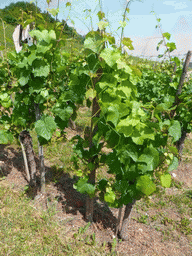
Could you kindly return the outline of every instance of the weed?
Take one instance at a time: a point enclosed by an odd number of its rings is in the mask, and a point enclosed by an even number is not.
[[[192,199],[192,190],[189,190],[185,192],[185,195],[191,199]]]
[[[117,243],[117,239],[115,238],[114,238],[112,243],[111,246],[111,251],[112,255],[115,254],[116,250]]]
[[[147,214],[143,215],[145,214],[142,215],[138,218],[133,217],[132,219],[134,219],[138,222],[141,223],[148,224],[147,219],[148,221],[148,215]]]
[[[49,198],[47,198],[47,202],[48,212],[49,217],[55,216],[54,215],[58,212],[56,211],[57,205],[57,200],[53,200],[55,201],[51,203],[51,199]]]
[[[164,217],[161,221],[161,223],[165,225],[170,224],[171,224],[175,221],[174,220],[167,218],[169,217]]]
[[[163,237],[162,241],[169,240],[170,236],[170,233],[167,229],[166,231],[162,231]]]
[[[190,225],[190,220],[185,217],[183,219],[182,217],[179,227],[182,233],[186,234],[184,235],[192,234],[192,229]]]
[[[91,234],[93,235],[87,235],[85,239],[85,243],[89,245],[95,245],[96,243],[95,237],[95,233]]]
[[[171,188],[172,187],[174,187],[178,189],[182,189],[183,187],[183,182],[175,180],[172,180]]]
[[[3,215],[0,216],[0,225],[1,229],[0,236],[1,245],[0,248],[0,255],[76,255],[105,255],[105,246],[98,247],[96,243],[95,234],[88,235],[86,239],[73,239],[66,241],[66,236],[60,234],[65,234],[65,225],[61,225],[53,215],[54,215],[51,211],[47,212],[43,211],[38,212],[29,204],[29,200],[23,192],[21,193],[16,192],[8,188],[0,186],[1,206],[3,209]],[[86,232],[90,225],[90,222],[84,227],[79,229],[78,236],[82,236]],[[48,198],[48,203],[52,202]]]
[[[158,217],[157,213],[156,215],[151,216],[152,221],[156,221]]]

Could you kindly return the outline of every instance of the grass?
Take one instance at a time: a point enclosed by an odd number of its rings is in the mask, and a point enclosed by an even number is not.
[[[14,31],[15,27],[9,24],[4,24],[5,28],[5,34],[6,38],[7,48],[11,48],[11,50],[14,50],[14,45],[12,37],[12,35]],[[4,47],[4,32],[2,22],[0,19],[0,45],[3,45]]]
[[[30,201],[23,192],[16,192],[4,186],[0,186],[0,207],[1,211],[0,220],[0,255],[76,255],[112,255],[105,252],[105,245],[101,247],[98,246],[94,234],[86,235],[89,223],[86,227],[81,227],[78,232],[71,238],[67,238],[65,226],[65,223],[58,223],[55,219],[53,214],[51,214],[47,211],[37,211],[31,206]]]
[[[150,226],[155,228],[156,230],[161,232],[163,236],[163,241],[169,239],[175,240],[177,241],[181,235],[186,235],[184,236],[190,237],[192,234],[192,190],[185,190],[181,188],[181,192],[174,195],[167,195],[161,191],[161,192],[153,197],[151,201],[142,199],[136,203],[136,217],[131,218],[135,220],[139,223],[143,223]]]
[[[116,240],[111,246],[111,252],[106,253],[106,244],[99,246],[96,241],[95,234],[87,233],[88,226],[82,227],[72,235],[74,237],[67,237],[65,226],[66,222],[58,223],[55,218],[57,201],[49,205],[49,197],[47,200],[48,209],[45,211],[37,210],[32,207],[32,200],[25,196],[26,192],[15,192],[10,188],[6,188],[0,185],[0,207],[1,211],[0,222],[0,255],[115,255],[115,246]],[[162,233],[162,242],[168,239],[178,241],[180,236],[184,235],[188,237],[192,236],[192,190],[184,190],[181,182],[175,182],[171,185],[179,192],[174,195],[167,195],[164,189],[158,189],[157,194],[151,197],[142,199],[136,202],[136,207],[137,213],[134,217],[135,221],[148,225]],[[44,146],[44,151],[45,159],[50,161],[54,179],[53,182],[57,182],[63,173],[67,173],[72,177],[75,173],[71,160],[72,152],[72,143],[63,136],[59,138],[55,135],[50,143]],[[76,121],[77,129],[81,135],[87,126],[89,126],[91,112],[86,108],[79,109],[78,119]],[[107,176],[107,168],[104,166],[99,168],[97,172],[98,180]],[[38,146],[35,131],[32,131],[33,144],[36,155],[38,154]],[[185,143],[185,149],[184,153],[190,154],[189,149],[192,141],[188,138]],[[174,218],[169,214],[173,212],[179,216],[179,220]],[[12,147],[18,150],[18,147],[14,141]]]
[[[191,152],[192,145],[192,141],[188,136],[185,140],[185,142],[183,152],[183,156],[182,156],[184,160],[185,163],[191,163],[192,161],[192,150]]]

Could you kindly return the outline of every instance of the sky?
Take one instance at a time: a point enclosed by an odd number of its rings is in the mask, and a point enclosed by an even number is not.
[[[138,55],[149,55],[153,56],[155,54],[157,43],[161,40],[159,31],[155,27],[157,24],[156,17],[161,19],[161,27],[163,32],[168,32],[172,34],[171,41],[175,42],[178,47],[177,54],[182,54],[189,49],[192,49],[192,0],[132,0],[129,4],[130,11],[127,16],[129,20],[124,31],[124,37],[130,37],[133,41],[133,45]],[[84,10],[91,10],[91,14],[94,31],[97,27],[98,19],[96,14],[100,9],[99,4],[99,0],[59,0],[60,13],[57,15],[60,20],[68,20],[68,24],[75,27],[78,33],[84,35],[91,30],[91,24],[90,17],[86,17],[89,12]],[[121,29],[117,30],[120,25],[119,21],[122,21],[127,0],[100,0],[102,9],[105,13],[110,25],[110,30],[113,34],[118,42],[121,33]],[[44,10],[47,8],[46,0],[37,0],[38,7]],[[0,0],[0,7],[1,9],[13,2],[18,2],[15,0],[9,2],[6,0]],[[49,8],[56,8],[58,4],[58,0],[52,0]],[[66,8],[66,3],[71,1],[71,11],[69,7]],[[152,12],[151,11],[155,12],[156,16]]]

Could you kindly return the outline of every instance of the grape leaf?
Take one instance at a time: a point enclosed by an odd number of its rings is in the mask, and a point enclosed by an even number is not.
[[[137,179],[137,181],[136,186],[137,190],[141,191],[141,192],[147,196],[148,196],[153,193],[156,189],[156,186],[155,185],[149,176],[145,175],[141,176]]]
[[[114,67],[112,66],[117,63],[115,62],[121,58],[120,52],[117,50],[115,51],[109,48],[106,48],[101,52],[100,57],[104,59],[107,64],[111,67]]]
[[[169,174],[164,174],[160,176],[161,185],[166,188],[169,188],[171,185],[171,175]]]
[[[52,135],[56,129],[56,124],[53,118],[54,117],[46,116],[42,116],[40,120],[38,120],[35,124],[35,128],[37,135],[42,137],[43,138],[48,141],[49,140],[51,139]]]
[[[134,50],[134,48],[132,44],[133,41],[129,38],[125,37],[124,37],[122,41],[123,44],[127,47],[128,47],[129,50]]]
[[[69,106],[65,107],[67,108],[55,107],[53,109],[53,113],[54,113],[64,121],[68,121],[71,116],[73,113],[73,108]]]
[[[149,171],[147,170],[151,171],[153,170],[158,166],[159,162],[159,155],[158,151],[154,148],[153,147],[149,147],[144,149],[143,154],[138,158],[138,162],[143,162],[147,165],[140,164],[139,163],[138,168],[143,171]]]
[[[116,196],[111,187],[107,187],[109,188],[106,188],[106,192],[104,196],[104,200],[109,203],[114,203]]]
[[[168,168],[168,172],[170,172],[177,169],[177,168],[179,164],[178,158],[177,157],[173,157],[173,159]]]
[[[175,120],[174,121],[173,119],[172,124],[169,128],[168,130],[169,134],[169,135],[173,137],[173,142],[174,142],[178,141],[181,136],[181,127],[179,121]]]
[[[9,132],[4,130],[0,130],[0,144],[7,144],[12,142],[13,140],[13,135]]]
[[[80,178],[77,183],[73,185],[74,189],[75,189],[79,192],[85,194],[87,193],[90,197],[94,197],[95,193],[95,186],[89,183],[88,182],[88,178],[86,177],[82,177],[84,178]]]
[[[37,77],[42,77],[42,76],[46,77],[48,76],[50,71],[50,67],[49,64],[47,64],[44,60],[36,59],[33,61],[33,68],[34,66],[33,71],[35,77],[39,76]]]

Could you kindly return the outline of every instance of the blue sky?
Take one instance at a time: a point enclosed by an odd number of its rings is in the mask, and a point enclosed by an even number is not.
[[[154,11],[161,20],[162,28],[163,32],[168,32],[174,35],[170,38],[182,48],[183,41],[188,40],[187,47],[192,49],[192,40],[188,36],[184,39],[183,35],[192,34],[192,0],[143,0],[136,0],[131,2],[130,7],[130,12],[128,15],[129,20],[126,27],[125,26],[124,36],[129,37],[134,41],[134,47],[140,49],[144,44],[144,48],[148,47],[147,53],[144,49],[141,53],[148,54],[151,43],[155,44],[160,41],[158,38],[159,34],[155,27],[157,23],[155,17],[150,11]],[[91,25],[90,18],[86,18],[86,14],[85,9],[91,9],[91,15],[94,25],[93,27],[96,31],[98,19],[96,14],[99,10],[99,0],[60,0],[60,12],[58,16],[59,20],[66,19],[69,17],[68,24],[72,26],[70,19],[74,21],[75,25],[73,26],[77,29],[78,33],[85,34],[91,29]],[[111,32],[115,35],[117,41],[120,36],[121,30],[116,31],[119,26],[119,21],[122,20],[122,17],[127,0],[101,0],[102,5],[102,9],[105,13],[107,18],[110,23]],[[38,6],[45,11],[47,5],[45,0],[37,0]],[[16,0],[9,2],[5,0],[0,0],[0,8],[3,8]],[[50,7],[55,9],[57,6],[58,0],[52,0]],[[68,1],[72,3],[71,13],[65,5]],[[156,41],[150,39],[156,35]],[[180,42],[175,40],[175,38],[179,39],[180,34]],[[137,43],[142,40],[144,42]],[[189,45],[191,41],[191,45]]]

